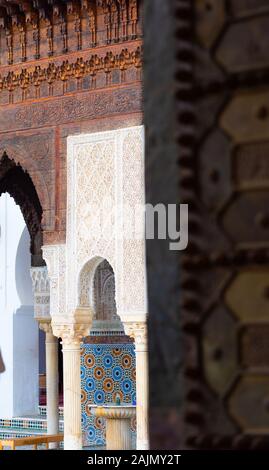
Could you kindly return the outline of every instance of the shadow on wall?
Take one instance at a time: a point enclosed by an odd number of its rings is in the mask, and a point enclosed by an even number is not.
[[[21,305],[29,306],[33,306],[33,301],[32,284],[30,274],[30,236],[26,225],[19,241],[16,258],[15,272],[16,284],[17,293],[21,303]]]
[[[3,373],[5,370],[5,364],[4,364],[1,352],[1,349],[0,351],[0,373]]]

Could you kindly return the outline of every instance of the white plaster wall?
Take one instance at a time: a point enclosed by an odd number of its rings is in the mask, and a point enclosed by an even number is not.
[[[5,372],[0,375],[0,417],[7,418],[36,414],[38,410],[38,325],[34,319],[33,302],[30,273],[30,239],[24,220],[19,207],[15,205],[14,201],[9,195],[5,194],[0,197],[0,318],[1,322],[0,337],[0,345],[6,368]]]

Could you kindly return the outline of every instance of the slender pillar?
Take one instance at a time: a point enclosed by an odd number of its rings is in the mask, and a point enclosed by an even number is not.
[[[59,434],[59,394],[58,371],[58,342],[57,338],[53,335],[52,328],[50,322],[40,322],[40,328],[45,332],[46,336],[46,391],[47,413],[47,433],[51,435],[52,434]],[[56,443],[50,444],[50,448],[57,448]]]
[[[124,321],[125,332],[135,340],[136,358],[136,410],[137,432],[137,450],[145,450],[149,449],[148,415],[148,352],[147,329],[147,325],[146,321],[133,322]]]
[[[58,359],[58,339],[53,335],[51,325],[48,332],[47,330],[46,334],[46,375],[47,397],[47,410],[48,430],[48,434],[58,434],[59,430],[59,382]]]
[[[54,317],[52,324],[54,334],[62,339],[63,361],[63,375],[64,397],[64,450],[82,450],[81,404],[81,388],[80,365],[80,346],[83,337],[88,336],[92,321],[92,311],[88,308],[77,308],[72,316],[64,316]]]
[[[40,329],[44,330],[46,337],[46,388],[47,410],[47,434],[58,434],[59,430],[59,402],[58,379],[58,340],[53,334],[51,323],[50,308],[50,285],[46,266],[45,266],[31,268],[31,273],[34,297],[34,305],[35,319],[38,321]],[[56,448],[57,444],[50,444],[50,448]]]
[[[81,409],[81,390],[80,367],[80,340],[73,339],[72,341],[63,339],[63,367],[64,389],[64,450],[77,450],[82,449]]]
[[[46,333],[46,379],[47,401],[47,430],[48,434],[59,434],[59,386],[58,363],[58,339],[51,333]]]
[[[136,392],[137,414],[137,450],[149,450],[148,425],[148,358],[148,350],[146,340],[140,343],[136,336],[135,342],[136,352]]]

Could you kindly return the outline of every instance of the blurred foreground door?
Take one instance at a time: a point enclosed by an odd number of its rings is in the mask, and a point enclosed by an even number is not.
[[[174,0],[169,2],[147,0],[145,6],[145,113],[147,150],[146,155],[146,177],[147,203],[189,203],[189,246],[186,252],[171,253],[167,241],[147,241],[147,257],[149,304],[150,370],[150,431],[152,448],[229,448],[234,449],[269,448],[269,7],[268,0]]]
[[[190,204],[190,243],[188,252],[181,255],[182,285],[183,330],[188,346],[185,350],[185,381],[187,385],[185,403],[185,443],[196,448],[269,448],[269,79],[269,6],[267,0],[197,0],[192,2],[178,0],[178,37],[179,76],[180,150],[181,200]],[[191,33],[186,36],[186,27],[194,28],[195,39]],[[195,5],[194,12],[187,8]]]

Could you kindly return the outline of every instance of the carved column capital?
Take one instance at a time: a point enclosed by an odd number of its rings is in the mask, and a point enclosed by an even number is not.
[[[40,321],[38,322],[39,324],[39,328],[47,334],[51,334],[53,335],[52,327],[51,325],[51,321]]]
[[[46,344],[54,344],[58,341],[53,332],[53,331],[50,319],[49,321],[39,320],[39,328],[43,331],[45,332],[46,338],[45,340]]]
[[[50,321],[50,286],[47,268],[45,265],[41,267],[32,267],[30,271],[32,281],[32,285],[34,297],[34,312],[35,318],[39,321]]]
[[[88,308],[84,308],[82,309],[78,309],[75,311],[73,316],[65,316],[53,317],[52,326],[53,331],[54,335],[61,338],[64,349],[71,349],[74,347],[79,347],[82,341],[83,337],[87,336],[91,328],[92,324],[93,317],[92,310]]]
[[[125,333],[129,336],[134,339],[137,352],[138,351],[148,351],[148,329],[147,322],[146,320],[142,321],[130,320],[129,322],[126,318],[123,322],[125,331]]]
[[[63,347],[66,348],[73,346],[78,346],[82,343],[82,338],[88,334],[89,329],[88,325],[84,324],[57,324],[53,323],[53,331],[54,335],[62,339]]]

